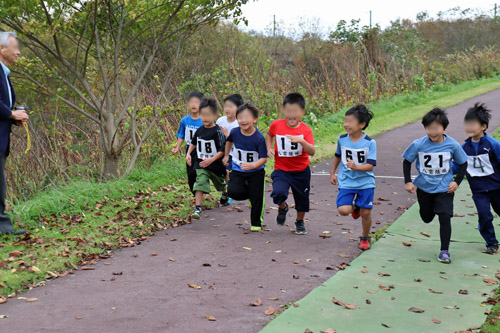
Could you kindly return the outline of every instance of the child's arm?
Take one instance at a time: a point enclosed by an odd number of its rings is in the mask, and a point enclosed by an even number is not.
[[[467,162],[464,163],[459,165],[458,166],[458,170],[456,175],[454,181],[450,182],[448,189],[448,193],[452,193],[456,191],[463,180],[466,174],[467,168]]]
[[[360,165],[353,163],[355,162],[347,158],[347,168],[348,168],[355,171],[366,172],[372,171],[374,169],[374,165],[368,163]]]
[[[335,156],[332,163],[332,167],[330,173],[330,180],[331,184],[336,185],[338,184],[338,178],[336,174],[338,167],[339,166],[341,161],[340,157],[336,156]]]
[[[248,171],[257,169],[261,167],[267,162],[267,158],[261,158],[255,162],[251,163],[246,162],[241,164],[241,169]]]
[[[308,155],[313,156],[315,153],[315,148],[314,144],[312,144],[306,141],[305,138],[299,136],[287,135],[287,138],[291,140],[292,143],[300,143],[302,146],[304,150]]]
[[[229,155],[231,150],[233,146],[233,142],[227,141],[226,140],[225,151],[225,152],[223,160],[223,164],[227,166],[228,165]]]
[[[178,153],[180,149],[182,144],[184,141],[185,140],[181,138],[177,138],[177,140],[176,147],[171,150],[171,153],[175,155],[176,154]]]
[[[273,140],[274,136],[270,135],[269,132],[266,135],[266,141],[267,153],[270,158],[274,158],[275,152],[274,153]]]
[[[189,147],[189,148],[186,155],[186,162],[190,167],[192,164],[191,153],[193,152],[195,148],[195,144],[191,144]]]
[[[217,160],[223,158],[224,156],[224,152],[220,151],[211,158],[203,159],[200,163],[200,167],[205,168],[207,167]]]
[[[411,167],[412,163],[404,158],[403,165],[403,172],[406,186],[405,187],[407,191],[407,192],[412,193],[412,194],[416,192],[416,188],[412,181],[411,176]]]

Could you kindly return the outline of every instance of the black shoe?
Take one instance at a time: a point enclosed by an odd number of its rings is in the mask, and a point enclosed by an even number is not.
[[[296,228],[295,234],[300,235],[305,235],[307,234],[307,230],[306,232],[304,221],[297,221],[295,222]]]
[[[224,192],[224,194],[223,192],[220,198],[220,204],[224,206],[228,205],[229,197],[227,193],[228,192]]]
[[[285,205],[287,206],[283,209],[279,208],[278,211],[278,215],[276,220],[278,225],[283,226],[286,220],[286,216],[289,210],[288,204]]]
[[[486,247],[483,251],[483,253],[489,254],[491,255],[495,254],[499,252],[499,244],[494,244],[496,245],[490,245]]]

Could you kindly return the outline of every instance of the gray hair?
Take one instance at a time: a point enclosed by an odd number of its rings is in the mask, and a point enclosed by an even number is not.
[[[17,38],[17,36],[16,32],[0,32],[0,45],[6,46],[6,48],[9,44],[9,37]]]

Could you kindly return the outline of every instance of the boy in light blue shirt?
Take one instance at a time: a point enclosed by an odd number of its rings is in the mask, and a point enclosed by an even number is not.
[[[355,220],[362,216],[362,234],[359,248],[364,251],[370,249],[370,239],[369,234],[372,222],[371,211],[373,207],[374,190],[376,186],[373,170],[376,165],[376,142],[363,132],[368,126],[373,114],[364,105],[360,104],[348,110],[345,116],[344,124],[347,134],[341,135],[338,140],[337,149],[330,174],[330,182],[336,186],[338,183],[339,192],[337,196],[337,205],[339,213],[343,216],[351,215]],[[338,168],[338,176],[335,174]]]
[[[423,118],[422,123],[425,128],[427,135],[414,141],[405,151],[402,156],[404,158],[403,167],[406,189],[410,193],[416,193],[420,208],[420,216],[425,223],[430,223],[437,214],[439,218],[440,228],[441,250],[438,256],[438,261],[445,263],[451,263],[451,258],[449,252],[449,245],[451,237],[451,218],[453,214],[453,204],[454,194],[464,177],[467,169],[467,156],[457,141],[444,134],[449,122],[444,110],[436,108],[426,114]],[[412,182],[411,177],[411,165],[415,160],[418,174],[416,179]],[[453,174],[453,161],[459,165],[459,170],[455,178]]]

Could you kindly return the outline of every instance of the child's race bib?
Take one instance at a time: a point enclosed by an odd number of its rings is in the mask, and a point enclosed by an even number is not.
[[[258,152],[254,151],[247,151],[235,148],[233,148],[233,154],[232,152],[233,159],[233,161],[236,165],[240,166],[244,163],[252,163],[258,160],[259,156]]]
[[[191,143],[195,133],[197,130],[198,129],[187,127],[185,129],[185,140],[187,146],[188,144],[188,147]]]
[[[450,172],[450,169],[451,152],[443,152],[431,153],[419,152],[419,157],[420,173],[433,176],[440,175],[444,175]]]
[[[278,156],[281,157],[293,157],[302,155],[303,149],[302,145],[299,143],[292,143],[290,139],[289,139],[285,136],[280,135],[276,135],[276,143],[278,150]],[[298,136],[303,138],[303,134]]]
[[[352,160],[357,165],[362,165],[367,163],[367,160],[369,149],[368,147],[357,149],[349,148],[342,146],[341,151],[342,162],[347,168],[348,159]]]
[[[494,173],[494,169],[492,165],[488,154],[482,154],[475,156],[468,156],[468,161],[467,172],[473,177],[481,177],[490,175]]]
[[[197,155],[199,159],[204,159],[211,158],[215,156],[217,152],[215,141],[216,140],[205,140],[198,138],[197,141]]]

